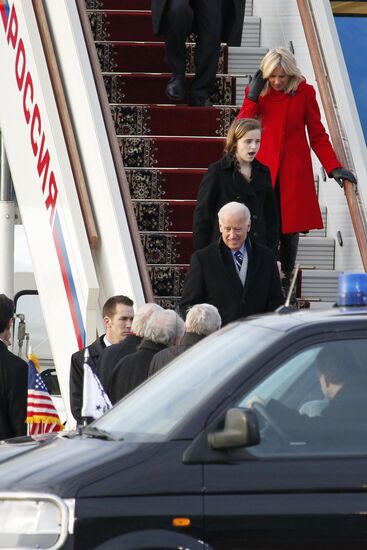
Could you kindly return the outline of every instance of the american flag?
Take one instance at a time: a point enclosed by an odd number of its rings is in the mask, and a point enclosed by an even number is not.
[[[56,432],[64,429],[46,386],[39,373],[39,364],[38,359],[31,353],[28,357],[28,387],[27,410],[27,417],[26,421],[28,426],[28,435]]]

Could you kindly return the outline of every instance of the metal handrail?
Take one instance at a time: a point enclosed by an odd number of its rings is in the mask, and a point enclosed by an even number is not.
[[[42,43],[51,82],[67,149],[84,222],[88,238],[89,243],[92,249],[98,249],[100,240],[98,234],[89,197],[79,153],[68,107],[57,61],[46,15],[42,0],[32,0],[33,6]]]
[[[125,212],[137,264],[144,295],[147,302],[154,302],[153,292],[147,268],[146,262],[131,198],[128,184],[118,144],[114,125],[111,113],[106,90],[102,75],[101,70],[89,21],[84,0],[76,0],[76,3],[88,54],[104,121],[111,152]]]
[[[312,11],[309,0],[297,0],[299,11],[305,34],[314,71],[327,122],[332,143],[337,156],[342,165],[347,168],[348,164],[347,157],[343,143],[332,98],[330,87],[330,83],[327,77],[327,69],[324,62],[320,43],[318,37]],[[365,272],[367,269],[367,238],[364,218],[358,198],[357,192],[354,184],[348,180],[344,180],[344,190],[356,238]]]

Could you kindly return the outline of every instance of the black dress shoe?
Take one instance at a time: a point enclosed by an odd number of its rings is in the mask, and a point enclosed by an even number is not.
[[[173,75],[170,79],[166,87],[165,93],[168,98],[175,101],[181,100],[185,97],[184,80],[184,75]]]
[[[211,101],[206,97],[200,96],[190,96],[188,100],[188,104],[189,106],[198,107],[210,107],[213,105]]]

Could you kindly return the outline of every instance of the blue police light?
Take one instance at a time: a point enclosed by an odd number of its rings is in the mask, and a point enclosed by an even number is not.
[[[341,273],[339,276],[339,285],[337,306],[363,306],[367,305],[367,273]]]

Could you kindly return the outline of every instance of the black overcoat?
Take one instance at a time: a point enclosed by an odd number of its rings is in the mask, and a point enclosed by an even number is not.
[[[78,424],[81,424],[83,420],[81,416],[81,412],[83,401],[84,365],[84,356],[85,348],[76,352],[71,356],[70,375],[69,382],[71,411]],[[88,346],[89,354],[89,365],[95,373],[99,357],[105,348],[104,339],[105,333]]]
[[[206,336],[192,333],[185,333],[180,343],[162,350],[154,355],[149,368],[149,376],[153,375],[190,348],[204,338]]]
[[[28,375],[28,366],[26,362],[8,350],[7,346],[0,340],[0,439],[5,439],[18,436],[26,435],[27,431],[26,419],[27,409]]]
[[[244,287],[241,282],[235,267],[230,249],[221,240],[197,251],[192,255],[189,269],[184,285],[183,294],[180,304],[181,315],[185,316],[187,309],[193,305],[201,303],[209,303],[217,307],[221,316],[223,326],[241,317],[273,311],[284,302],[280,284],[279,273],[274,255],[268,248],[253,242],[249,252],[247,273]]]
[[[111,389],[110,398],[113,405],[142,383],[148,378],[149,366],[154,355],[167,347],[165,345],[155,343],[149,340],[143,339],[137,350],[133,353],[121,359],[115,366],[112,373],[111,382]]]
[[[234,201],[245,204],[251,212],[251,227],[249,235],[251,239],[270,248],[275,252],[278,241],[278,216],[269,168],[255,159],[252,164],[252,178],[249,184],[235,167],[233,159],[230,155],[224,155],[220,160],[210,165],[200,184],[193,220],[193,235],[194,249],[197,250],[206,246],[219,238],[218,213],[219,209],[227,203]]]
[[[104,389],[108,395],[110,395],[111,387],[111,379],[113,370],[116,364],[126,356],[136,351],[142,340],[142,338],[134,334],[130,334],[120,342],[106,347],[100,356],[97,363],[96,373]]]
[[[222,34],[221,40],[231,46],[240,46],[241,44],[242,32],[245,8],[245,0],[222,0],[223,2],[224,16]],[[152,0],[151,3],[153,31],[156,35],[165,34],[164,25],[164,13],[169,1],[170,0]]]

